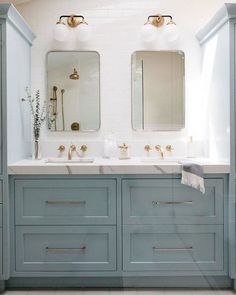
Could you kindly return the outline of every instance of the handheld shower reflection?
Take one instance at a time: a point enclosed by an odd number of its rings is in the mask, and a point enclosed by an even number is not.
[[[65,90],[63,89],[61,89],[61,102],[62,116],[62,120],[63,132],[65,129],[65,125],[64,110],[64,96]]]
[[[74,67],[73,73],[68,77],[73,80],[78,80],[79,78],[78,72]]]

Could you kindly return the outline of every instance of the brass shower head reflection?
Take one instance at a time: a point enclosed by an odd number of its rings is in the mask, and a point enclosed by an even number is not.
[[[69,76],[70,78],[70,79],[74,80],[78,80],[79,78],[79,76],[77,71],[74,67],[73,73]]]

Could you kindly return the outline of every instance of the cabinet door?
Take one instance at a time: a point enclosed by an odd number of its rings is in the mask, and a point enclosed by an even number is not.
[[[64,225],[69,224],[73,225],[90,224],[116,224],[116,181],[108,179],[84,179],[74,180],[68,179],[52,180],[30,179],[15,180],[15,219],[17,225]]]
[[[49,272],[60,272],[103,271],[116,271],[116,227],[112,226],[26,226],[16,226],[16,271],[23,271],[30,272],[34,271]]]
[[[157,225],[153,226],[147,225],[125,225],[123,229],[123,256],[123,265],[125,271],[189,271],[191,276],[191,271],[199,272],[200,275],[205,271],[212,275],[217,273],[225,274],[224,266],[223,225]]]
[[[223,224],[224,193],[223,192],[223,179],[205,179],[206,194],[202,195],[199,191],[181,184],[180,179],[128,179],[122,181],[123,211],[124,224]]]

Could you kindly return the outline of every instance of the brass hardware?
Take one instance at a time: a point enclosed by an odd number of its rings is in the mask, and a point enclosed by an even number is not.
[[[145,144],[144,149],[146,152],[150,152],[151,149],[152,151],[152,149],[150,145],[146,145]]]
[[[165,15],[157,14],[155,15],[150,15],[148,18],[147,22],[144,24],[151,24],[157,27],[160,27],[164,25],[165,19],[165,18],[169,18],[170,20],[167,24],[167,25],[171,24],[175,24],[172,19],[172,16],[170,15]]]
[[[193,201],[152,201],[152,205],[154,206],[163,205],[192,205],[193,203]]]
[[[62,118],[63,132],[65,129],[65,123],[64,108],[64,97],[65,89],[61,89],[61,104],[62,114]]]
[[[73,252],[73,253],[75,252],[82,251],[86,250],[86,246],[81,246],[83,247],[75,248],[52,248],[48,247],[44,248],[47,250],[45,251],[52,252]]]
[[[78,72],[75,67],[73,70],[73,73],[68,77],[72,80],[78,80],[79,78]]]
[[[192,251],[193,249],[193,247],[192,246],[180,248],[161,248],[154,246],[151,248],[155,251]]]
[[[53,201],[45,201],[46,204],[51,205],[67,205],[67,204],[71,205],[75,205],[86,204],[86,201],[66,201],[60,200],[57,200]]]
[[[164,154],[162,149],[160,145],[156,145],[155,147],[156,151],[160,153],[160,159],[163,160],[164,160]]]
[[[65,146],[64,145],[60,145],[58,148],[58,149],[61,153],[65,151]]]
[[[168,152],[172,152],[174,150],[172,146],[173,145],[168,145],[167,144],[166,149]]]
[[[71,160],[72,158],[73,152],[76,151],[76,146],[72,144],[69,149],[68,154],[68,160]]]
[[[76,27],[82,22],[84,22],[80,19],[83,19],[79,16],[72,15],[68,17],[67,18],[67,23],[71,28],[75,28]]]
[[[157,15],[154,17],[152,17],[151,24],[157,27],[161,27],[164,23],[164,17],[161,15]]]
[[[79,25],[83,23],[84,24],[88,24],[85,21],[84,16],[80,15],[62,15],[61,17],[60,15],[59,22],[58,20],[57,24],[62,24],[66,25],[65,24],[62,20],[64,18],[68,19],[67,20],[67,23],[69,27],[74,28],[75,28]]]
[[[83,144],[80,148],[80,149],[82,152],[86,152],[88,148],[87,145]]]
[[[123,145],[119,145],[119,148],[122,149],[127,150],[129,146],[125,143],[121,144]]]
[[[55,129],[56,132],[57,130],[57,89],[59,89],[55,86],[53,86],[53,97],[49,99],[51,100],[49,101],[52,101],[52,115],[53,115],[55,119],[54,123]]]
[[[71,130],[75,131],[79,131],[80,129],[80,124],[77,122],[73,122],[71,125]]]

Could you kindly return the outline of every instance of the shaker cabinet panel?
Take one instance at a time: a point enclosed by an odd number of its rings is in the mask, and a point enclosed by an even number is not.
[[[129,271],[204,271],[223,271],[224,266],[223,249],[223,226],[219,225],[174,225],[166,225],[165,227],[157,225],[153,226],[128,226],[124,226],[124,238],[123,242],[124,252],[123,260],[124,270]]]
[[[122,194],[124,206],[123,208],[124,212],[123,216],[124,220],[124,224],[174,224],[223,224],[223,219],[224,196],[223,193],[223,179],[205,179],[206,192],[204,195],[192,188],[185,186],[180,183],[180,179],[128,179],[122,181]]]
[[[86,271],[111,271],[116,269],[116,228],[112,226],[102,226],[98,227],[94,226],[59,226],[16,226],[16,271],[30,271],[60,272],[71,271],[75,272]]]
[[[98,179],[100,180],[88,179],[84,180],[80,179],[76,180],[62,179],[64,180],[15,180],[15,216],[17,225],[63,225],[70,224],[74,225],[85,224],[116,224],[116,181],[112,180]]]

